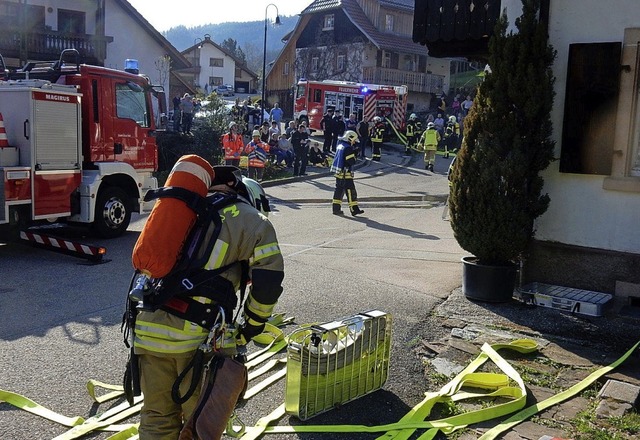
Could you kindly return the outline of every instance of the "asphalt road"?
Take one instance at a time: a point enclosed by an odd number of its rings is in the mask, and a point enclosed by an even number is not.
[[[266,188],[274,209],[269,217],[276,227],[286,266],[283,295],[276,310],[295,317],[295,324],[284,329],[287,334],[303,323],[330,321],[375,308],[393,316],[392,358],[388,380],[383,389],[312,419],[309,423],[333,423],[376,424],[396,421],[423,398],[422,363],[412,349],[428,329],[424,324],[432,309],[460,284],[460,259],[464,254],[455,241],[448,222],[441,219],[447,190],[446,161],[438,162],[435,175],[422,170],[420,157],[410,160],[394,151],[386,151],[382,163],[371,163],[358,170],[356,184],[365,214],[358,218],[332,216],[330,203],[335,180],[329,176],[290,182]],[[0,354],[0,388],[24,395],[63,415],[88,417],[107,410],[113,403],[93,404],[84,386],[89,379],[120,384],[127,353],[120,331],[120,323],[132,272],[130,254],[146,217],[136,217],[124,237],[108,241],[75,235],[78,239],[107,246],[107,262],[93,266],[80,259],[13,243],[0,245]],[[54,438],[64,432],[66,428],[0,402],[0,438],[18,440]],[[241,406],[239,414],[249,426],[270,412],[283,401],[285,383],[281,380]],[[335,434],[270,435],[271,438],[337,439]],[[284,417],[280,424],[301,424],[296,419]],[[105,439],[110,434],[102,433],[90,438]],[[345,438],[360,438],[350,433]]]

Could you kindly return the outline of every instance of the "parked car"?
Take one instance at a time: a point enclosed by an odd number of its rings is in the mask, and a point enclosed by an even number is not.
[[[234,96],[235,92],[232,86],[226,85],[220,85],[216,87],[215,92],[220,96]]]

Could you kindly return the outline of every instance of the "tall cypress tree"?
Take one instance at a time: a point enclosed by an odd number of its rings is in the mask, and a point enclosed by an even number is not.
[[[489,45],[489,71],[480,85],[472,107],[464,122],[464,140],[451,174],[450,205],[451,225],[459,245],[486,264],[504,263],[515,260],[526,248],[534,232],[534,220],[546,211],[550,200],[547,194],[542,194],[543,180],[539,173],[547,167],[553,158],[555,142],[551,139],[552,125],[550,115],[554,99],[552,65],[557,52],[548,44],[547,26],[538,19],[540,0],[522,0],[523,14],[515,22],[517,32],[507,32],[507,20],[505,15],[499,19]]]

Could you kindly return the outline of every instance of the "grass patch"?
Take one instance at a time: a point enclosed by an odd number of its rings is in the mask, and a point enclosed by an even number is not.
[[[640,415],[636,411],[630,412],[620,417],[613,417],[598,419],[595,414],[599,399],[592,399],[588,408],[577,415],[576,418],[568,422],[573,426],[574,440],[625,440],[638,438],[640,431]]]

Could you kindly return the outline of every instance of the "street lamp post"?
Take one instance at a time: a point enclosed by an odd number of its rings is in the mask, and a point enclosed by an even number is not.
[[[279,25],[281,24],[280,20],[277,6],[274,4],[268,4],[265,9],[264,41],[263,56],[262,88],[261,103],[260,105],[261,109],[261,114],[260,116],[261,126],[264,121],[266,82],[266,63],[267,41],[267,33],[268,19],[267,15],[269,6],[275,7],[276,11],[276,18],[274,24]]]
[[[199,37],[194,38],[194,43],[193,60],[192,65],[196,67],[200,67],[200,54],[198,50],[202,48],[203,40]],[[198,72],[197,76],[194,72],[193,79],[194,87],[197,89],[200,83],[200,75]]]

